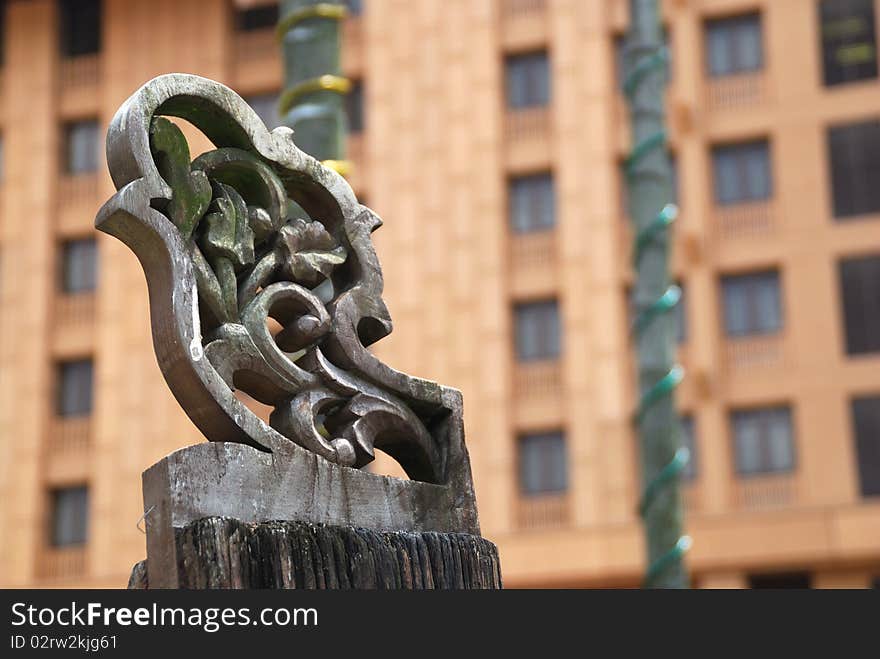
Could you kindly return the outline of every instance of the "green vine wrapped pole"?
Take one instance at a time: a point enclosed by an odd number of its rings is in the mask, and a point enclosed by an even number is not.
[[[643,586],[654,588],[687,588],[689,582],[682,557],[691,545],[690,538],[682,534],[682,511],[678,480],[689,458],[687,450],[681,445],[680,428],[674,401],[674,391],[683,378],[683,369],[674,363],[674,331],[672,311],[680,299],[681,291],[669,282],[669,228],[677,215],[677,208],[672,202],[672,170],[667,148],[664,99],[668,54],[664,45],[657,0],[630,0],[631,26],[626,45],[627,73],[623,87],[629,105],[634,146],[625,164],[627,177],[630,214],[635,228],[633,263],[636,274],[634,297],[636,312],[633,328],[638,360],[640,398],[633,420],[639,435],[643,489],[639,510],[644,525],[648,562]]]
[[[347,7],[341,2],[308,0],[282,0],[277,34],[282,47],[284,63],[285,88],[279,100],[279,111],[283,124],[294,129],[296,143],[304,151],[345,176],[351,165],[345,158],[345,142],[347,130],[347,120],[344,108],[344,96],[350,89],[352,83],[341,74],[341,24],[347,13]]]

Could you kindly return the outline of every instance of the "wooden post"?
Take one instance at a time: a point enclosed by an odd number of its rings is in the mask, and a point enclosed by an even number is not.
[[[134,566],[128,588],[429,589],[501,589],[500,564],[496,547],[480,535],[470,480],[453,480],[441,486],[382,476],[333,464],[291,443],[271,455],[244,444],[213,442],[188,446],[167,456],[143,473],[147,559]],[[463,473],[466,455],[451,453],[451,464],[462,464],[458,472]],[[449,436],[460,438],[460,429]]]
[[[132,571],[131,587],[170,588],[500,588],[501,580],[496,547],[481,538],[468,453],[465,444],[461,392],[399,371],[379,361],[369,347],[391,332],[391,317],[382,298],[383,277],[370,234],[382,224],[377,214],[361,204],[340,174],[297,148],[290,129],[269,130],[235,92],[214,81],[186,74],[170,74],[150,80],[119,109],[108,132],[108,165],[117,191],[99,211],[95,227],[124,241],[141,260],[149,285],[154,346],[165,380],[187,414],[210,441],[174,451],[143,473],[147,560]],[[183,118],[204,132],[218,148],[192,159],[184,134],[167,116]],[[379,449],[397,460],[411,480],[383,477],[364,470]],[[237,390],[273,408],[267,423],[241,403]],[[269,319],[284,327],[275,335],[269,331]]]
[[[213,517],[194,522],[176,532],[178,587],[194,589],[393,589],[501,589],[501,577],[497,549],[491,542],[477,536],[462,533],[408,532],[379,532],[351,527],[316,525],[303,522],[272,522],[245,524],[233,519]],[[149,589],[149,570],[145,560],[134,566],[128,588]]]

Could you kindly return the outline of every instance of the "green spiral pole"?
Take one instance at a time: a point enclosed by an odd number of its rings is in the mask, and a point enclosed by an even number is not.
[[[349,12],[344,3],[337,0],[282,0],[280,4],[280,17],[277,32],[284,60],[285,88],[279,100],[279,113],[284,124],[294,129],[296,143],[304,151],[343,175],[349,171],[350,164],[345,158],[345,146],[347,123],[344,106],[344,97],[349,91],[352,83],[341,74],[341,24]]]
[[[632,328],[638,360],[640,398],[633,418],[639,437],[643,492],[639,506],[644,528],[648,561],[643,586],[651,588],[688,588],[688,578],[682,558],[692,542],[682,532],[682,510],[679,491],[680,475],[690,457],[682,444],[673,393],[685,374],[674,361],[674,329],[672,311],[681,298],[681,290],[669,282],[669,229],[677,215],[677,207],[672,202],[672,173],[667,147],[664,96],[668,55],[663,43],[657,0],[630,0],[631,26],[626,45],[627,74],[623,85],[629,107],[634,146],[625,164],[630,213],[635,229],[633,264],[636,275],[634,298],[636,313]]]

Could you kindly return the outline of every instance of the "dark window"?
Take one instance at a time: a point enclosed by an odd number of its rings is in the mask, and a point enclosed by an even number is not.
[[[59,0],[59,25],[60,47],[62,55],[70,57],[98,53],[101,48],[101,0]]]
[[[839,265],[847,354],[855,354],[880,352],[880,255],[844,259]]]
[[[779,277],[777,272],[772,271],[745,275],[728,276],[722,277],[722,288],[725,330],[728,336],[740,336],[778,332],[783,326]]]
[[[852,400],[852,413],[860,481],[860,489],[862,496],[880,496],[880,395],[856,398]]]
[[[548,359],[554,359],[558,357],[560,352],[560,327],[557,301],[546,301],[544,302],[520,304],[515,306],[515,332],[517,357],[521,361]]]
[[[831,127],[828,132],[829,155],[834,217],[841,218],[880,212],[880,120],[873,120],[860,123]]]
[[[794,464],[794,448],[791,415],[789,407],[775,407],[732,412],[731,421],[734,443],[737,473],[743,475],[792,471]]]
[[[708,54],[707,61],[709,75],[715,77],[743,73],[760,70],[763,65],[763,56],[761,22],[760,15],[753,14],[744,16],[708,21],[706,25],[707,49]]]
[[[567,465],[565,441],[562,432],[531,434],[520,436],[518,441],[520,482],[520,491],[526,495],[564,492],[567,488]]]
[[[359,80],[354,82],[349,92],[345,97],[345,104],[347,116],[349,132],[354,134],[361,133],[364,128],[363,86],[363,82]]]
[[[819,5],[819,12],[822,44],[824,84],[830,86],[862,80],[878,78],[874,0],[823,0]]]
[[[721,205],[726,205],[768,199],[772,193],[769,150],[768,143],[762,140],[748,143],[715,147],[712,151],[715,197],[716,202]]]
[[[68,240],[62,244],[61,255],[61,289],[65,294],[90,292],[96,288],[97,266],[97,251],[95,239]]]
[[[756,589],[807,589],[811,588],[811,581],[809,573],[797,572],[792,573],[758,574],[748,576],[749,588]]]
[[[58,367],[58,387],[57,414],[62,417],[85,416],[90,414],[92,409],[93,363],[89,358],[75,361],[61,362]]]
[[[680,417],[681,429],[681,445],[689,450],[689,460],[682,472],[682,479],[691,480],[695,478],[697,474],[697,461],[698,459],[695,430],[695,422],[693,416],[689,415],[684,415]]]
[[[548,57],[546,52],[508,56],[505,63],[506,79],[507,107],[511,109],[517,109],[548,105],[550,96],[549,69]]]
[[[267,127],[271,130],[280,125],[280,118],[278,112],[279,95],[275,93],[264,94],[249,96],[244,99],[254,110]]]
[[[96,172],[98,168],[99,150],[99,129],[98,122],[94,120],[87,120],[68,123],[65,127],[65,145],[64,162],[65,172],[69,174],[80,174]]]
[[[515,232],[522,233],[547,229],[553,227],[555,223],[555,196],[552,176],[548,173],[511,178],[508,187],[509,224]]]
[[[57,547],[80,545],[86,542],[88,521],[88,489],[84,486],[55,489],[51,493],[51,545]]]
[[[267,29],[275,29],[279,21],[279,7],[277,3],[272,3],[236,11],[235,18],[235,26],[238,31],[255,31]]]

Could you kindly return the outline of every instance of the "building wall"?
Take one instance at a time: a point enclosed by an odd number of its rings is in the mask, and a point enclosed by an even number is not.
[[[627,29],[625,0],[367,0],[364,14],[345,24],[345,74],[365,80],[366,132],[349,140],[353,187],[386,221],[375,235],[396,331],[376,347],[380,357],[401,370],[458,387],[464,392],[466,427],[484,535],[499,544],[507,586],[637,586],[644,557],[636,510],[639,476],[629,413],[635,393],[625,305],[631,235],[620,205],[619,164],[628,149],[627,119],[614,74],[613,38]],[[851,358],[844,351],[836,266],[840,257],[877,251],[878,216],[843,224],[832,221],[825,129],[832,122],[880,116],[880,87],[873,81],[828,90],[822,86],[816,7],[812,0],[681,0],[665,2],[665,20],[672,35],[674,74],[667,107],[679,172],[682,214],[675,232],[674,271],[688,291],[688,339],[678,350],[688,374],[677,401],[697,419],[698,476],[686,489],[687,527],[695,542],[688,560],[697,586],[745,587],[751,573],[809,571],[814,586],[865,586],[880,573],[880,502],[860,499],[849,409],[852,395],[880,392],[880,354]],[[104,1],[103,48],[99,58],[58,58],[55,2],[14,0],[8,4],[0,125],[4,143],[0,277],[0,455],[0,528],[11,530],[0,541],[0,585],[122,586],[146,545],[136,524],[141,513],[140,472],[167,453],[201,438],[166,388],[152,351],[146,284],[136,259],[118,240],[99,234],[100,286],[90,300],[69,300],[56,292],[57,243],[60,237],[90,235],[96,207],[114,191],[102,164],[99,176],[72,177],[59,174],[59,143],[63,121],[95,116],[106,126],[119,104],[147,79],[169,71],[187,71],[223,81],[246,96],[278,91],[282,73],[271,33],[236,34],[223,0]],[[797,461],[793,473],[745,480],[735,475],[727,418],[730,409],[768,403],[789,403],[793,412]],[[786,329],[775,339],[726,339],[720,320],[719,277],[769,266],[780,268]],[[734,216],[714,204],[711,188],[711,145],[762,136],[771,142],[773,199]],[[711,81],[704,72],[703,21],[757,9],[763,14],[765,70],[730,81]],[[570,482],[568,494],[534,500],[519,496],[515,438],[521,432],[559,429],[566,433]],[[554,363],[517,364],[512,346],[512,304],[558,297],[563,321],[562,358]],[[553,232],[515,236],[508,231],[506,187],[508,176],[550,170],[555,178],[557,218]],[[547,108],[511,113],[504,104],[504,55],[547,48],[552,69],[552,102]],[[83,481],[90,486],[89,540],[82,549],[52,550],[47,543],[48,489]],[[85,427],[53,417],[56,359],[87,355],[95,357],[95,408]],[[396,466],[383,459],[376,469],[394,473]],[[207,144],[190,130],[195,151]]]

